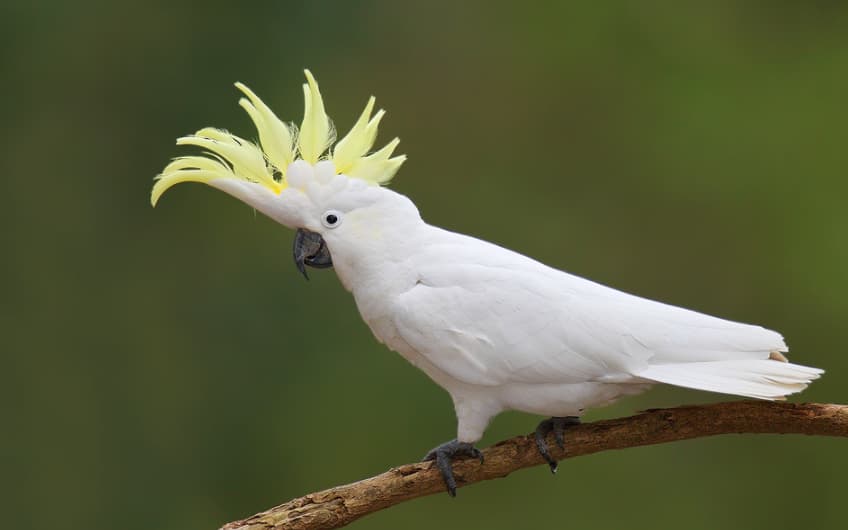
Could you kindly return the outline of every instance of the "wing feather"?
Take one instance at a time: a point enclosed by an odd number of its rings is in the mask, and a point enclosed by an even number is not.
[[[418,273],[417,284],[398,298],[394,325],[403,339],[425,358],[450,376],[469,384],[495,385],[513,382],[532,383],[564,383],[634,378],[650,365],[660,364],[767,358],[772,351],[787,351],[781,335],[760,327],[733,322],[631,295],[551,268],[522,255],[474,238],[443,231],[438,243],[426,246],[408,265]]]

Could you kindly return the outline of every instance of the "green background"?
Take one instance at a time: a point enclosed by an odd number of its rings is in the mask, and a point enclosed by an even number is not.
[[[375,341],[332,272],[318,271],[305,283],[290,261],[291,233],[220,192],[196,184],[176,187],[153,210],[148,201],[152,177],[174,156],[190,151],[173,145],[176,137],[212,124],[251,138],[256,134],[237,102],[233,81],[245,81],[284,119],[301,120],[303,67],[313,69],[338,129],[347,131],[371,93],[387,112],[379,142],[398,136],[409,159],[391,186],[413,199],[429,222],[494,241],[555,266],[637,294],[782,331],[797,361],[829,370],[800,400],[845,402],[848,365],[843,339],[848,315],[848,179],[848,7],[838,2],[613,3],[381,2],[9,2],[0,6],[0,132],[2,367],[2,515],[4,528],[208,529],[311,491],[356,480],[417,459],[429,448],[454,436],[455,420],[449,397],[421,373]],[[721,437],[603,454],[567,461],[554,479],[543,466],[461,490],[455,501],[441,494],[409,502],[356,522],[353,528],[770,528],[837,528],[844,524],[848,444],[838,439],[754,435]],[[643,408],[728,399],[694,391],[661,388],[589,414],[590,418],[626,415]],[[511,412],[496,418],[481,445],[530,431],[539,418]]]

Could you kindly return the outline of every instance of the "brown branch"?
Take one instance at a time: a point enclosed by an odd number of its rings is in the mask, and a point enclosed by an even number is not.
[[[630,417],[601,421],[570,427],[567,432],[567,455],[549,440],[553,458],[564,459],[609,450],[648,445],[722,434],[744,433],[800,434],[848,437],[848,405],[828,404],[798,404],[744,401],[709,405],[650,410]],[[297,498],[246,519],[226,524],[221,530],[264,530],[336,528],[346,525],[363,516],[411,499],[445,491],[441,477],[431,462],[404,465],[367,479]],[[470,459],[455,461],[454,472],[459,486],[506,476],[514,471],[544,463],[536,449],[531,435],[506,440],[484,450],[485,463]]]

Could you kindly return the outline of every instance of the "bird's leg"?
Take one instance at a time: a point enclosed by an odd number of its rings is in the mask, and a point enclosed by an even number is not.
[[[552,473],[556,473],[558,466],[558,462],[551,457],[548,448],[546,441],[547,435],[553,432],[556,444],[561,449],[565,449],[564,434],[565,428],[569,426],[580,424],[580,419],[575,416],[568,416],[564,417],[552,417],[539,423],[535,431],[535,440],[538,450],[541,455],[549,465]]]
[[[452,497],[456,497],[456,482],[453,474],[452,465],[452,460],[457,456],[466,456],[480,459],[481,465],[484,459],[481,451],[468,442],[460,442],[455,439],[442,444],[429,451],[424,457],[423,461],[435,461],[437,466],[440,471],[448,492]]]

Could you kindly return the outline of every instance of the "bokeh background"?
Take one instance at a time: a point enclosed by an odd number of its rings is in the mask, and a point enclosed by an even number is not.
[[[843,345],[848,309],[848,148],[848,6],[839,2],[584,3],[413,2],[8,1],[0,5],[0,167],[2,403],[2,515],[4,528],[209,529],[307,492],[353,481],[415,459],[454,435],[455,419],[448,395],[398,356],[376,343],[332,271],[315,271],[306,283],[290,263],[291,233],[211,188],[186,184],[169,192],[154,211],[148,201],[152,178],[170,158],[186,151],[175,147],[173,138],[212,124],[251,138],[256,133],[237,104],[233,81],[245,81],[284,118],[300,121],[302,67],[313,69],[338,128],[346,132],[372,92],[388,112],[380,142],[399,136],[409,159],[391,186],[415,200],[427,221],[491,240],[556,266],[634,293],[784,332],[797,360],[829,371],[799,400],[848,402],[848,358]],[[791,436],[726,436],[568,460],[554,479],[543,466],[461,490],[457,500],[440,495],[410,502],[356,522],[353,528],[800,528],[842,528],[848,464],[845,440]],[[623,415],[645,408],[728,399],[704,393],[660,388],[589,415],[590,419]],[[481,445],[532,430],[539,418],[508,412],[494,421]]]

